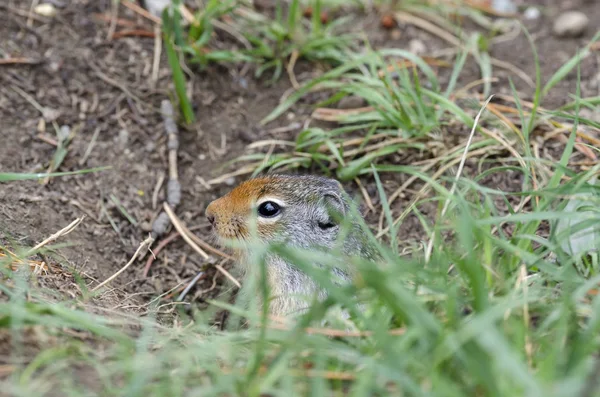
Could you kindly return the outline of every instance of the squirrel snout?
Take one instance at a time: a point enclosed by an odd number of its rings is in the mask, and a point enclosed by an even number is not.
[[[208,207],[207,207],[205,211],[205,215],[210,224],[214,227],[215,226],[215,222],[216,220],[215,215],[213,211],[213,203],[210,203]]]

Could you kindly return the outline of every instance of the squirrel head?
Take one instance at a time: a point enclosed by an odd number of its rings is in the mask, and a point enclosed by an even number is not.
[[[266,243],[282,242],[301,248],[310,248],[316,245],[323,247],[332,247],[338,235],[341,218],[349,215],[350,208],[341,185],[338,181],[323,177],[307,175],[271,175],[245,181],[224,196],[210,203],[206,210],[206,215],[218,237],[222,240],[232,240],[244,243],[251,238],[251,224],[255,224],[257,237]]]

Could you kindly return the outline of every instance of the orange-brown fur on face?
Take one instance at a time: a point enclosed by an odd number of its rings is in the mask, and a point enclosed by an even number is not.
[[[267,177],[250,180],[242,183],[226,195],[210,203],[206,210],[206,216],[214,218],[214,229],[219,237],[223,239],[232,239],[243,240],[249,238],[249,231],[248,224],[255,202],[262,197],[273,193],[273,184],[277,182],[277,178],[270,178]],[[259,235],[268,236],[276,232],[276,225],[262,224],[257,230]]]

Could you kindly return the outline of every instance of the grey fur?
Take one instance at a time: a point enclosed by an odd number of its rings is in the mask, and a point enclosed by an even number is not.
[[[302,249],[314,249],[318,247],[327,250],[334,248],[340,232],[339,219],[332,218],[329,207],[351,223],[350,229],[343,243],[343,251],[348,256],[358,256],[373,260],[379,257],[378,251],[370,245],[365,233],[353,217],[348,196],[338,181],[324,177],[308,175],[295,176],[291,175],[268,175],[273,178],[272,188],[267,195],[275,196],[286,202],[282,212],[281,218],[277,220],[278,231],[269,243],[283,243],[291,247]],[[295,315],[306,310],[310,301],[316,292],[321,299],[327,297],[327,291],[323,290],[307,275],[292,264],[273,254],[268,254],[266,260],[268,282],[272,298],[270,302],[270,313],[279,316]],[[259,267],[254,264],[248,263],[252,249],[251,244],[245,245],[248,251],[239,264],[246,270],[247,276],[257,277]],[[339,267],[331,271],[344,282],[350,281],[352,269]],[[319,224],[335,223],[334,227],[322,228]]]

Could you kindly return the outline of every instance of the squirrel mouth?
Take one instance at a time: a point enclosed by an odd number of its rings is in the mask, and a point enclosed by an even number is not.
[[[233,227],[221,228],[217,227],[212,228],[221,243],[226,245],[233,241],[246,241],[247,239],[246,235],[242,229]]]

